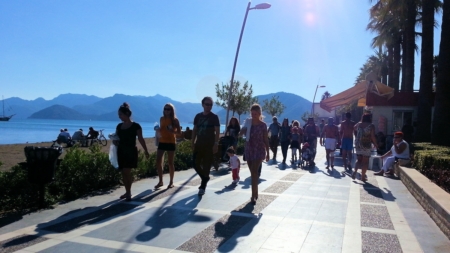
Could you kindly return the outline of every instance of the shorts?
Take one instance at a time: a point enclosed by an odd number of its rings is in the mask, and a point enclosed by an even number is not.
[[[336,139],[332,138],[326,138],[325,143],[325,149],[328,150],[333,150],[333,152],[336,148]]]
[[[364,149],[356,148],[356,155],[361,155],[366,157],[370,157],[371,155],[371,150],[369,149]]]
[[[175,151],[176,149],[176,144],[172,143],[161,143],[161,141],[158,145],[158,150],[169,151]]]
[[[345,150],[349,151],[353,150],[353,139],[351,138],[344,138],[342,139],[341,150]]]

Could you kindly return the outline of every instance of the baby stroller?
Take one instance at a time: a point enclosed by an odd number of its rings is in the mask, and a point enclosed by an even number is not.
[[[299,164],[299,167],[302,168],[311,167],[312,165],[311,161],[313,157],[314,154],[308,142],[305,142],[303,145],[301,152],[301,160]]]

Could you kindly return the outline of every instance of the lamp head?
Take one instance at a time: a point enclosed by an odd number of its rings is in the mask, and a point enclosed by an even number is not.
[[[271,7],[271,4],[267,3],[260,3],[262,4],[258,4],[251,9],[267,9]]]

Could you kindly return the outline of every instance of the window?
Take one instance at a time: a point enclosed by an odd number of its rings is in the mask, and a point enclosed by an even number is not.
[[[402,127],[407,123],[412,125],[413,113],[413,111],[394,111],[393,114],[393,131],[401,131]]]

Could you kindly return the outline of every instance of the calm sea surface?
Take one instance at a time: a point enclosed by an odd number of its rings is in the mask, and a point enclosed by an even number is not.
[[[61,128],[67,128],[71,135],[81,127],[86,134],[90,125],[96,130],[104,129],[104,134],[108,139],[108,134],[115,132],[115,129],[119,121],[90,121],[68,120],[53,120],[31,119],[16,119],[12,118],[9,122],[0,122],[0,144],[12,144],[25,143],[48,142],[56,139]],[[137,122],[142,126],[144,137],[153,137],[155,133],[153,129],[155,122]],[[193,124],[181,123],[183,129],[189,126],[192,130]],[[223,124],[221,127],[221,133],[226,128]]]

